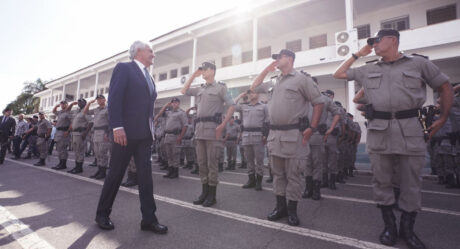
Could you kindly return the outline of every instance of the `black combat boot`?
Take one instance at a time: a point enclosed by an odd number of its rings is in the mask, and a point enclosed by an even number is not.
[[[207,184],[202,184],[202,191],[200,195],[197,199],[193,201],[193,204],[198,205],[202,205],[205,200],[209,192],[209,185]]]
[[[299,221],[297,214],[297,201],[288,200],[287,210],[288,218],[288,224],[292,226],[298,226],[300,222]]]
[[[399,234],[401,238],[405,241],[407,246],[411,249],[424,249],[426,248],[422,241],[417,237],[413,230],[417,213],[415,212],[407,212],[403,211],[401,216],[400,223],[400,229]]]
[[[194,164],[194,169],[189,173],[194,174],[198,174],[199,172],[199,168],[198,164]]]
[[[32,157],[31,153],[28,153],[26,157],[22,158],[25,159],[32,159]]]
[[[84,162],[77,162],[76,161],[75,166],[72,170],[67,171],[68,173],[77,174],[82,173],[83,171],[82,167],[83,163]]]
[[[181,158],[180,161],[180,165],[182,165],[183,166],[185,162],[184,158]]]
[[[321,188],[325,188],[329,187],[328,178],[328,173],[323,173],[322,175]]]
[[[456,186],[456,184],[455,179],[453,174],[448,174],[446,177],[446,185],[445,187],[449,189],[457,187]]]
[[[256,174],[256,181],[255,190],[259,191],[262,190],[262,182],[263,176],[261,175]]]
[[[312,200],[320,200],[321,198],[320,187],[321,189],[321,182],[317,180],[313,180],[313,187],[312,196]]]
[[[225,167],[225,170],[234,170],[233,165],[233,161],[227,161],[227,167]]]
[[[128,171],[127,178],[125,182],[121,184],[122,186],[126,187],[130,187],[138,185],[137,177],[137,173],[135,172]]]
[[[269,176],[266,181],[266,183],[272,183],[273,181],[273,177],[271,169],[269,167]]]
[[[172,168],[172,172],[170,176],[168,178],[172,179],[180,177],[179,176],[179,169],[178,167],[176,168]]]
[[[164,178],[171,178],[169,177],[173,174],[174,168],[172,167],[168,167],[167,172],[168,170],[167,174],[163,175]]]
[[[100,171],[99,174],[97,174],[94,178],[98,180],[100,179],[104,179],[106,176],[106,172],[107,168],[105,167],[100,167]]]
[[[336,187],[335,181],[336,183],[336,174],[332,174],[331,172],[329,180],[329,189],[334,190],[338,189]]]
[[[438,178],[438,182],[436,183],[442,185],[445,184],[445,177],[443,175],[439,175]]]
[[[87,166],[96,167],[97,165],[97,158],[95,158],[92,163]]]
[[[205,207],[210,207],[217,203],[216,198],[216,186],[209,186],[209,189],[208,194],[205,200],[202,205]]]
[[[63,160],[60,160],[59,164],[54,167],[52,167],[52,169],[59,170],[65,169],[67,168],[66,165],[66,161],[68,160],[64,159],[61,159]]]
[[[224,168],[223,170],[223,163],[218,163],[218,172],[223,172]]]
[[[168,167],[168,162],[167,161],[163,161],[162,168],[161,166],[160,170],[168,170],[169,166]]]
[[[354,169],[355,168],[349,168],[348,171],[349,173],[347,174],[351,177],[354,177],[354,171],[353,173]]]
[[[302,198],[311,198],[313,193],[313,181],[312,176],[306,176],[305,179],[306,182],[305,189],[302,195]]]
[[[98,167],[98,168],[97,172],[93,175],[90,176],[90,178],[96,178],[96,176],[98,176],[103,168],[102,167]],[[105,173],[105,170],[104,171]]]
[[[379,241],[383,244],[388,246],[392,246],[396,244],[397,236],[397,231],[396,220],[395,216],[393,212],[393,207],[392,205],[386,206],[382,205],[378,205],[378,206],[381,210],[382,216],[382,218],[384,222],[384,229],[380,235],[379,237]]]
[[[255,174],[253,173],[248,175],[248,179],[247,183],[242,186],[242,188],[246,189],[249,188],[254,188],[256,185]]]
[[[343,173],[342,171],[338,171],[337,178],[338,179],[336,179],[338,183],[345,184],[346,182],[345,183]]]
[[[271,221],[276,221],[282,218],[287,216],[287,210],[286,197],[277,195],[276,198],[276,206],[274,210],[267,216],[267,219]]]
[[[241,164],[240,168],[244,168],[243,169],[247,168],[247,164],[246,161],[243,160],[241,163]]]
[[[37,166],[45,166],[45,159],[39,159],[39,161],[33,165]]]
[[[460,173],[456,173],[456,187],[459,188],[460,188]]]

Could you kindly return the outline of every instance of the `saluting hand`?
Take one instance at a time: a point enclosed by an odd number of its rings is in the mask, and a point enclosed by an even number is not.
[[[114,142],[122,146],[127,146],[127,139],[126,134],[123,128],[119,129],[118,129],[113,132],[114,134]]]
[[[368,45],[366,45],[358,51],[359,52],[355,54],[359,57],[361,57],[366,56],[372,52],[372,48],[371,46],[367,44]]]
[[[276,60],[274,61],[267,66],[266,69],[268,72],[272,72],[276,70],[277,61]]]
[[[303,145],[306,145],[308,141],[312,135],[313,134],[313,130],[311,128],[307,128],[303,133],[303,139],[302,141]]]
[[[192,74],[193,79],[194,78],[198,77],[202,75],[202,70],[198,69]]]

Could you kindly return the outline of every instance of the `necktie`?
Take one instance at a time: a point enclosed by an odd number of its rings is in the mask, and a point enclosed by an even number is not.
[[[154,91],[154,86],[151,78],[146,68],[144,68],[145,77],[148,84],[149,89],[150,93],[150,95],[153,95]]]

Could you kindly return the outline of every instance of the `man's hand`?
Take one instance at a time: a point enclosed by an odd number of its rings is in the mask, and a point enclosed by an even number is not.
[[[89,100],[88,104],[91,104],[97,101],[97,99],[94,99],[90,101]]]
[[[306,129],[303,133],[303,140],[302,142],[305,146],[312,135],[313,133],[313,131],[310,127]]]
[[[182,137],[178,137],[176,141],[177,145],[181,145],[182,141]]]
[[[326,142],[327,142],[327,140],[328,136],[332,133],[333,129],[331,129],[331,128],[327,130],[324,136],[323,141]]]
[[[432,136],[438,132],[444,125],[447,120],[438,119],[428,128],[429,134],[429,138],[431,141]]]
[[[193,79],[194,78],[198,77],[202,75],[202,70],[198,69],[192,74]]]
[[[277,61],[276,60],[274,61],[268,65],[265,69],[266,70],[268,71],[266,72],[272,72],[276,70]]]
[[[222,133],[225,127],[223,124],[221,124],[217,126],[216,129],[216,138],[217,140],[221,140],[222,136]]]
[[[366,56],[372,52],[372,47],[367,44],[365,46],[358,51],[355,55],[359,57],[361,57]]]
[[[119,129],[118,129],[113,132],[114,134],[114,142],[122,146],[127,146],[127,139],[126,134],[123,128]]]

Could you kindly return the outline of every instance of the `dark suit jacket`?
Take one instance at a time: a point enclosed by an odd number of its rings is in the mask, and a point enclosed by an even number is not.
[[[4,140],[8,138],[9,136],[13,136],[15,132],[16,120],[15,122],[14,118],[10,117],[9,118],[6,122],[2,124],[3,118],[5,116],[0,116],[0,139]]]
[[[108,101],[109,124],[112,129],[118,127],[123,127],[127,135],[127,139],[144,139],[151,136],[151,126],[149,123],[149,117],[153,120],[154,110],[154,103],[157,97],[156,86],[153,95],[150,95],[149,87],[144,75],[144,72],[140,70],[135,61],[127,63],[118,63],[113,72],[110,82]]]

